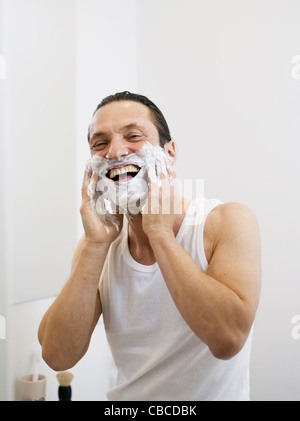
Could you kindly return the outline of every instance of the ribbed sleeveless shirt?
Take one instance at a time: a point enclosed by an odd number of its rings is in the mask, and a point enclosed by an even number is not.
[[[147,401],[158,400],[177,401],[192,400],[196,401],[213,400],[249,400],[249,365],[252,330],[242,350],[230,360],[221,360],[214,357],[205,343],[197,337],[182,318],[168,290],[157,262],[151,265],[143,265],[135,261],[131,255],[128,246],[128,223],[125,223],[121,234],[111,245],[100,279],[99,288],[103,312],[103,317],[107,339],[117,368],[117,376],[115,385],[107,394],[108,400],[134,400]],[[205,221],[209,213],[222,202],[198,197],[191,202],[176,238],[178,242],[194,260],[203,272],[207,271],[208,263],[204,252],[203,237]]]

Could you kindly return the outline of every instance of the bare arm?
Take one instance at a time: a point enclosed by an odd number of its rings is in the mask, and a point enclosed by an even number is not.
[[[211,242],[213,246],[212,254],[207,270],[205,274],[176,240],[173,230],[174,215],[164,215],[160,212],[155,215],[144,215],[144,229],[148,237],[171,295],[179,311],[186,322],[195,333],[200,338],[207,344],[215,357],[223,359],[231,358],[241,349],[247,338],[254,319],[259,299],[261,275],[261,266],[259,229],[255,218],[251,211],[243,205],[236,203],[229,203],[218,207],[208,216],[207,225]]]
[[[82,239],[77,248],[74,257],[77,261],[75,264],[70,277],[66,284],[54,302],[45,315],[40,325],[39,332],[39,340],[42,346],[43,357],[49,366],[55,370],[65,370],[75,365],[83,356],[88,348],[91,336],[102,311],[98,288],[99,278],[106,255],[107,251],[106,247],[96,247],[88,245]]]
[[[71,368],[80,360],[87,350],[90,342],[91,336],[102,311],[98,287],[100,276],[110,244],[119,233],[112,226],[108,233],[92,209],[86,189],[88,175],[86,174],[82,189],[82,200],[81,213],[85,234],[78,244],[74,254],[71,273],[66,284],[52,305],[45,314],[40,325],[38,335],[42,348],[42,356],[49,366],[55,370],[65,370]]]

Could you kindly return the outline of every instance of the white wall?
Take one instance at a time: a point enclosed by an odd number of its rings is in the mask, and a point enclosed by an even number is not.
[[[150,96],[165,113],[179,150],[177,169],[180,178],[204,178],[206,196],[219,198],[224,201],[239,201],[248,205],[256,214],[260,224],[263,250],[263,285],[260,305],[256,322],[251,367],[252,400],[299,400],[300,366],[299,362],[300,340],[294,340],[291,335],[293,315],[300,314],[300,267],[298,238],[300,234],[299,162],[300,148],[299,140],[300,126],[300,78],[300,69],[293,69],[292,58],[300,53],[300,2],[275,0],[227,0],[152,0],[138,0],[137,5],[137,44],[138,90]]]
[[[76,236],[76,215],[74,211],[76,203],[76,148],[74,143],[75,131],[74,123],[75,117],[75,19],[71,0],[66,1],[63,5],[47,0],[42,3],[37,1],[3,0],[1,4],[1,50],[6,62],[6,76],[1,82],[1,161],[1,204],[3,231],[0,241],[6,263],[2,266],[0,295],[6,297],[6,320],[7,324],[5,344],[7,352],[1,363],[5,365],[6,377],[5,398],[14,399],[14,377],[26,373],[16,371],[20,366],[19,362],[27,362],[26,346],[36,349],[36,335],[31,336],[31,329],[35,322],[34,318],[26,320],[21,314],[16,323],[14,317],[18,313],[19,303],[40,299],[59,292],[68,274]],[[66,195],[67,200],[64,206],[60,206]],[[4,306],[1,302],[0,314]],[[3,379],[1,367],[1,384]]]
[[[10,243],[8,252],[10,261],[9,275],[13,290],[13,302],[17,303],[49,296],[58,292],[61,287],[61,279],[67,276],[76,239],[76,214],[74,210],[76,203],[76,151],[74,147],[75,127],[75,19],[73,0],[66,0],[63,4],[49,0],[38,1],[34,0],[15,0],[7,2],[7,76],[5,82],[8,88],[7,103],[7,124],[6,151],[7,171],[6,175],[8,212],[6,222],[9,232]]]
[[[88,153],[86,134],[93,110],[103,97],[119,90],[136,90],[135,0],[75,0],[62,1],[58,0],[0,0],[5,10],[6,37],[4,49],[7,62],[7,77],[0,89],[6,88],[6,116],[1,115],[1,146],[7,167],[1,167],[1,186],[5,184],[5,207],[1,205],[1,215],[5,213],[4,225],[7,231],[7,240],[1,237],[0,246],[6,253],[5,279],[1,280],[0,297],[7,296],[7,286],[11,286],[10,324],[6,341],[1,341],[1,370],[0,399],[15,399],[15,379],[34,370],[34,355],[41,350],[37,338],[37,330],[42,316],[64,284],[69,274],[71,258],[77,240],[82,233],[79,211],[81,182]],[[73,400],[105,400],[107,387],[114,372],[110,367],[111,360],[101,319],[95,330],[88,353],[72,371],[75,377],[73,383]],[[57,400],[58,383],[54,372],[41,361],[39,371],[47,375],[47,400]],[[6,314],[7,301],[0,300],[0,315]],[[4,371],[8,367],[8,382],[4,382]]]

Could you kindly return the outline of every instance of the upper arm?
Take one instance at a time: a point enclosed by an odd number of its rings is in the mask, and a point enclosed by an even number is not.
[[[253,321],[259,300],[261,279],[261,258],[260,237],[258,224],[255,216],[246,206],[239,203],[228,203],[219,206],[211,214],[208,226],[214,238],[214,249],[206,273],[223,284],[234,292],[240,299],[243,303],[246,310],[247,325],[250,327]]]

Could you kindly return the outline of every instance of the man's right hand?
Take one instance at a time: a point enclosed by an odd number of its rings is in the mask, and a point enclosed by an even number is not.
[[[85,239],[88,243],[96,245],[105,244],[109,244],[113,242],[117,237],[122,230],[123,218],[122,214],[116,216],[119,220],[118,228],[113,224],[109,222],[105,224],[101,221],[96,213],[92,207],[91,200],[88,194],[88,189],[91,191],[95,191],[95,188],[98,181],[98,176],[96,172],[91,174],[86,168],[84,176],[82,187],[82,202],[80,210],[82,220],[85,233]]]

